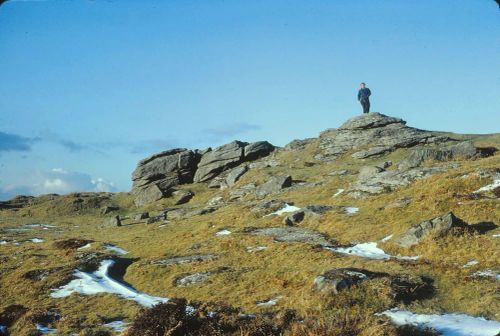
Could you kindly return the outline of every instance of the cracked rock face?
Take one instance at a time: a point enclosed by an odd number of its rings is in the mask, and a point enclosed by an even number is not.
[[[435,135],[429,132],[406,126],[406,122],[401,119],[388,116],[375,112],[355,117],[350,119],[337,129],[329,129],[320,134],[320,143],[319,147],[323,151],[323,155],[327,157],[335,158],[352,150],[361,149],[352,155],[355,158],[361,159],[394,151],[398,148],[403,148],[412,147],[419,144],[436,143],[450,140],[448,137]]]
[[[139,206],[155,201],[169,195],[172,187],[180,184],[192,182],[199,159],[199,154],[190,150],[182,149],[173,149],[156,154],[140,161],[132,175],[133,186],[132,187],[132,192],[135,196],[135,203]]]

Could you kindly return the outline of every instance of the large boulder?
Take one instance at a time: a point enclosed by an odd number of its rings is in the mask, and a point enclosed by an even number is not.
[[[409,247],[417,244],[425,238],[431,235],[438,237],[444,236],[454,229],[461,231],[473,229],[469,225],[459,218],[455,216],[452,212],[446,214],[414,225],[401,236],[397,239],[397,244],[403,247]]]
[[[136,205],[140,206],[157,200],[169,195],[173,187],[180,184],[192,182],[200,156],[199,154],[193,151],[182,148],[178,148],[158,153],[140,161],[132,175],[133,186],[132,187],[132,193],[136,196],[135,201]]]
[[[402,119],[391,117],[375,112],[352,118],[345,122],[342,126],[337,129],[330,129],[325,131],[320,134],[320,148],[323,152],[323,156],[334,158],[353,150],[357,150],[353,155],[354,158],[361,159],[390,152],[398,148],[403,148],[412,147],[419,144],[437,143],[452,140],[448,137],[406,126],[406,122]]]
[[[304,228],[292,227],[278,227],[256,228],[250,227],[245,229],[244,228],[244,232],[251,234],[256,235],[268,236],[279,242],[297,242],[326,247],[330,247],[336,245],[335,241],[330,239],[326,235],[314,230]]]

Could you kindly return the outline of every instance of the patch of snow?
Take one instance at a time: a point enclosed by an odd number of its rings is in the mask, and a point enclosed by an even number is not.
[[[494,178],[492,183],[481,188],[475,191],[474,192],[474,193],[478,193],[492,191],[495,189],[500,187],[500,177],[495,177],[497,178]]]
[[[129,252],[119,247],[112,244],[106,244],[104,247],[109,251],[115,252],[121,255],[124,255],[129,253]]]
[[[489,269],[485,269],[487,270],[478,271],[472,274],[472,276],[477,277],[490,277],[500,281],[500,274],[493,271]]]
[[[3,325],[0,325],[0,333],[7,334],[7,327]]]
[[[277,304],[277,301],[282,297],[276,297],[276,298],[264,300],[256,301],[256,305],[259,306],[272,306]]]
[[[86,249],[91,247],[91,243],[89,243],[83,246],[78,248],[78,250]]]
[[[463,314],[451,313],[453,314],[432,314],[428,315],[424,314],[417,314],[407,311],[403,311],[396,309],[392,309],[379,314],[388,316],[395,325],[412,325],[421,328],[432,328],[436,330],[444,336],[496,336],[500,331],[500,322],[489,320],[479,317],[475,317]]]
[[[34,229],[32,228],[9,228],[5,229],[5,231],[18,232],[26,231],[30,231]]]
[[[393,235],[392,233],[391,235],[389,235],[385,237],[382,239],[381,238],[381,242],[386,242],[391,239],[392,239]]]
[[[38,227],[40,227],[44,229],[55,228],[56,226],[49,224],[32,223],[30,224],[24,224],[25,227],[33,228]]]
[[[41,243],[45,241],[44,239],[38,238],[33,238],[28,240],[34,243]]]
[[[256,246],[254,247],[247,247],[247,252],[249,252],[249,253],[262,251],[267,249],[267,247],[265,246]]]
[[[337,189],[337,192],[331,197],[336,197],[341,194],[341,193],[345,191],[345,189],[339,189],[341,188]]]
[[[475,260],[471,260],[469,261],[461,267],[465,268],[473,266],[479,263],[479,261]]]
[[[111,329],[116,332],[122,332],[126,330],[129,324],[129,323],[120,320],[116,320],[105,324],[103,326]]]
[[[230,235],[232,232],[226,229],[219,231],[216,233],[216,236],[219,236]]]
[[[276,215],[280,216],[284,214],[285,213],[295,212],[299,210],[301,210],[301,208],[295,206],[287,203],[282,208],[272,213],[265,216],[264,217],[270,216],[272,215]]]
[[[1,240],[0,243],[0,245],[4,245],[8,243],[7,241],[3,240]]]
[[[79,293],[85,295],[93,295],[101,293],[107,293],[116,294],[126,299],[135,301],[140,304],[146,307],[151,307],[159,303],[166,302],[170,299],[166,298],[158,297],[148,295],[140,292],[117,281],[108,275],[109,268],[114,264],[114,260],[103,260],[100,265],[97,271],[91,273],[83,272],[77,269],[74,273],[75,279],[55,290],[51,293],[51,297],[56,298],[66,297],[74,293]]]
[[[356,214],[359,210],[359,208],[355,207],[344,207],[344,211],[348,214]]]
[[[376,242],[368,242],[366,243],[362,243],[349,247],[326,247],[326,249],[336,252],[345,254],[358,256],[367,258],[372,259],[383,260],[387,260],[391,258],[394,258],[402,260],[415,260],[419,258],[418,256],[393,256],[384,252],[382,249],[378,248]]]
[[[57,333],[57,329],[50,328],[41,324],[36,324],[36,327],[39,332],[43,334],[52,334]]]
[[[494,237],[500,237],[500,234],[493,234],[495,235],[491,235]]]

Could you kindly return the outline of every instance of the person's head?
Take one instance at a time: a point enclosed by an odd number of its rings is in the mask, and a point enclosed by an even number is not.
[[[363,89],[367,86],[366,85],[363,81],[360,85],[360,88]]]

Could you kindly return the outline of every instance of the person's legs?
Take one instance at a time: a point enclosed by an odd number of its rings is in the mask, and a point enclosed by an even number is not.
[[[363,108],[363,113],[369,113],[369,111],[370,105],[369,100],[365,99],[361,99],[360,102]]]

